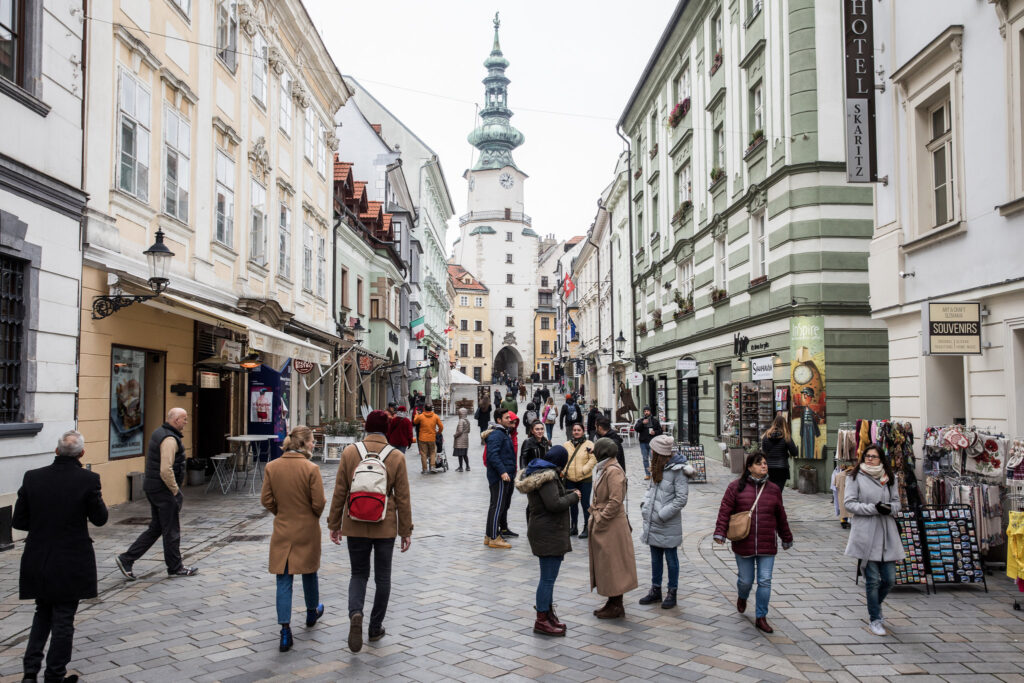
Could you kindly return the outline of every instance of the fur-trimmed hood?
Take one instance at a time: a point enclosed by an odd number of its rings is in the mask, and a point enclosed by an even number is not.
[[[516,489],[521,493],[526,494],[539,489],[548,482],[557,480],[558,476],[557,469],[553,468],[545,468],[528,475],[526,475],[527,470],[520,470],[516,477],[515,484]]]

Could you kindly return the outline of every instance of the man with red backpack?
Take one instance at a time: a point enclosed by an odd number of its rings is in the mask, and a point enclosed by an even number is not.
[[[346,447],[340,461],[328,522],[331,541],[337,545],[346,536],[351,566],[348,601],[350,624],[348,646],[355,653],[363,647],[362,623],[366,589],[369,577],[371,553],[374,554],[375,592],[368,633],[371,643],[385,636],[383,624],[390,596],[393,550],[396,537],[401,537],[401,553],[409,549],[413,527],[409,486],[405,458],[388,444],[385,434],[388,424],[388,413],[375,409],[366,418],[366,436],[363,441]]]

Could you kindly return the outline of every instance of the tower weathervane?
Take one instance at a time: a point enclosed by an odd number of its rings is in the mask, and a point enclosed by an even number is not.
[[[495,29],[499,28],[500,26],[499,13],[497,10],[493,21]]]

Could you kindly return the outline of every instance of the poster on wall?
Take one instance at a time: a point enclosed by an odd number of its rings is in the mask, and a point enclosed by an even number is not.
[[[274,393],[272,389],[266,386],[250,384],[250,416],[249,421],[253,423],[271,423],[273,412],[273,401]]]
[[[140,350],[112,347],[110,406],[110,458],[143,455],[143,443],[145,380],[145,352]]]
[[[667,403],[667,391],[666,380],[659,380],[656,392],[657,411],[658,421],[664,423],[667,419],[667,413],[666,409]]]
[[[790,414],[792,436],[800,458],[817,459],[823,457],[826,434],[826,405],[824,320],[822,316],[792,317],[790,326],[791,340]]]

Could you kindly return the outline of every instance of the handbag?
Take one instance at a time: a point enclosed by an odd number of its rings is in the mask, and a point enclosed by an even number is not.
[[[760,497],[766,485],[765,483],[760,489],[750,510],[737,513],[730,516],[726,535],[727,539],[734,542],[743,540],[749,535],[752,515],[756,507]]]

